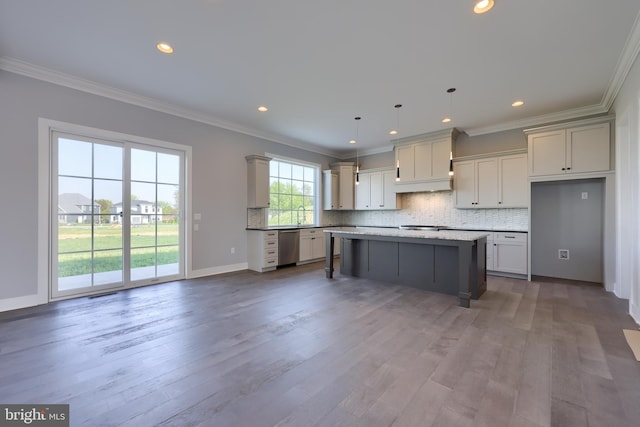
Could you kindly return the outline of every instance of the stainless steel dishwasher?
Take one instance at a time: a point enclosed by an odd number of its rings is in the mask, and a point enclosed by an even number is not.
[[[298,263],[299,259],[299,230],[279,230],[278,235],[278,266]]]

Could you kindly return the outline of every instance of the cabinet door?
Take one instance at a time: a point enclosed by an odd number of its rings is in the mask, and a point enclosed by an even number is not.
[[[414,180],[419,181],[428,180],[432,178],[433,173],[432,166],[432,143],[417,143],[414,148],[414,163],[415,167],[414,174]]]
[[[313,237],[309,236],[300,236],[299,255],[299,261],[301,262],[309,260],[313,258]]]
[[[476,207],[485,208],[494,207],[498,207],[498,163],[496,158],[491,158],[487,159],[475,160],[476,166]]]
[[[370,196],[371,205],[372,209],[384,209],[385,207],[384,191],[385,191],[384,185],[383,176],[382,172],[377,172],[370,175]]]
[[[448,138],[444,138],[433,142],[431,151],[432,169],[432,179],[447,179],[449,176],[449,163],[451,151],[451,140]]]
[[[603,171],[610,170],[610,137],[609,122],[600,124],[567,129],[567,172],[572,173]]]
[[[526,154],[500,157],[499,162],[499,203],[500,207],[511,208],[524,208],[529,206],[529,198],[527,170],[527,158]]]
[[[475,185],[475,162],[471,160],[469,161],[463,161],[454,163],[454,174],[455,196],[455,203],[457,208],[470,208],[475,207],[475,196],[476,192]]]
[[[397,194],[395,190],[395,171],[391,170],[389,171],[385,171],[381,173],[382,179],[381,177],[382,183],[383,201],[384,209],[398,209],[400,208]]]
[[[401,146],[397,148],[397,152],[396,165],[399,161],[400,180],[404,182],[410,182],[415,180],[414,145],[408,145],[406,146]]]
[[[354,171],[352,166],[340,166],[339,171],[339,209],[350,210],[354,209]]]
[[[519,274],[527,274],[527,249],[525,244],[496,243],[494,247],[494,270],[504,272]]]
[[[324,171],[323,190],[323,210],[330,210],[337,209],[338,205],[338,193],[339,189],[338,182],[338,174],[332,171]]]
[[[527,274],[527,266],[528,262],[527,251],[527,241],[528,237],[526,233],[516,233],[496,232],[494,235],[494,270],[504,272],[520,274]]]
[[[529,176],[549,175],[564,174],[566,169],[565,162],[565,130],[552,131],[528,135],[529,171]]]
[[[316,236],[311,238],[312,246],[312,259],[316,259],[320,258],[325,257],[325,244],[324,240],[323,235],[319,235],[321,236]]]
[[[355,186],[355,200],[356,198],[355,207],[356,210],[364,210],[371,209],[371,174],[361,172],[359,175],[359,184]]]
[[[252,208],[265,208],[269,207],[270,201],[269,179],[270,165],[268,160],[266,160],[255,158],[247,158],[248,176],[248,192],[247,207]]]

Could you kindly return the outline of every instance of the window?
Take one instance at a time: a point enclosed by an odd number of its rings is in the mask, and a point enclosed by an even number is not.
[[[313,225],[317,223],[317,184],[319,173],[319,166],[278,159],[273,159],[270,163],[270,207],[268,215],[268,226]]]

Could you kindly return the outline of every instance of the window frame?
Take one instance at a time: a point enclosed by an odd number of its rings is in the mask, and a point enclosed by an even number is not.
[[[321,183],[322,165],[317,163],[307,161],[289,157],[267,153],[265,155],[271,158],[269,169],[269,187],[271,184],[271,179],[276,176],[272,175],[271,166],[271,161],[278,161],[298,166],[312,168],[314,171],[313,177],[314,181],[313,196],[313,224],[279,224],[275,225],[269,224],[269,214],[272,208],[267,209],[267,225],[274,227],[299,226],[318,226],[320,223],[320,212],[322,204],[321,195]],[[279,172],[277,177],[280,178]]]

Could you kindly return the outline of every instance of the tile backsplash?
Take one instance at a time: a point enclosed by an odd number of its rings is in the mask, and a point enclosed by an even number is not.
[[[334,225],[391,226],[408,225],[436,225],[474,229],[492,229],[526,231],[528,227],[528,210],[523,208],[513,209],[455,209],[453,192],[436,192],[434,193],[407,193],[401,195],[402,209],[390,211],[321,211],[321,225],[325,226]],[[266,209],[247,209],[247,227],[252,228],[263,228],[267,226]]]
[[[411,224],[420,225],[436,225],[475,229],[493,229],[526,231],[528,227],[528,212],[527,208],[509,209],[455,209],[454,192],[436,192],[432,193],[406,193],[401,195],[402,209],[391,211],[355,211],[343,212],[342,222],[346,225],[395,226]]]

